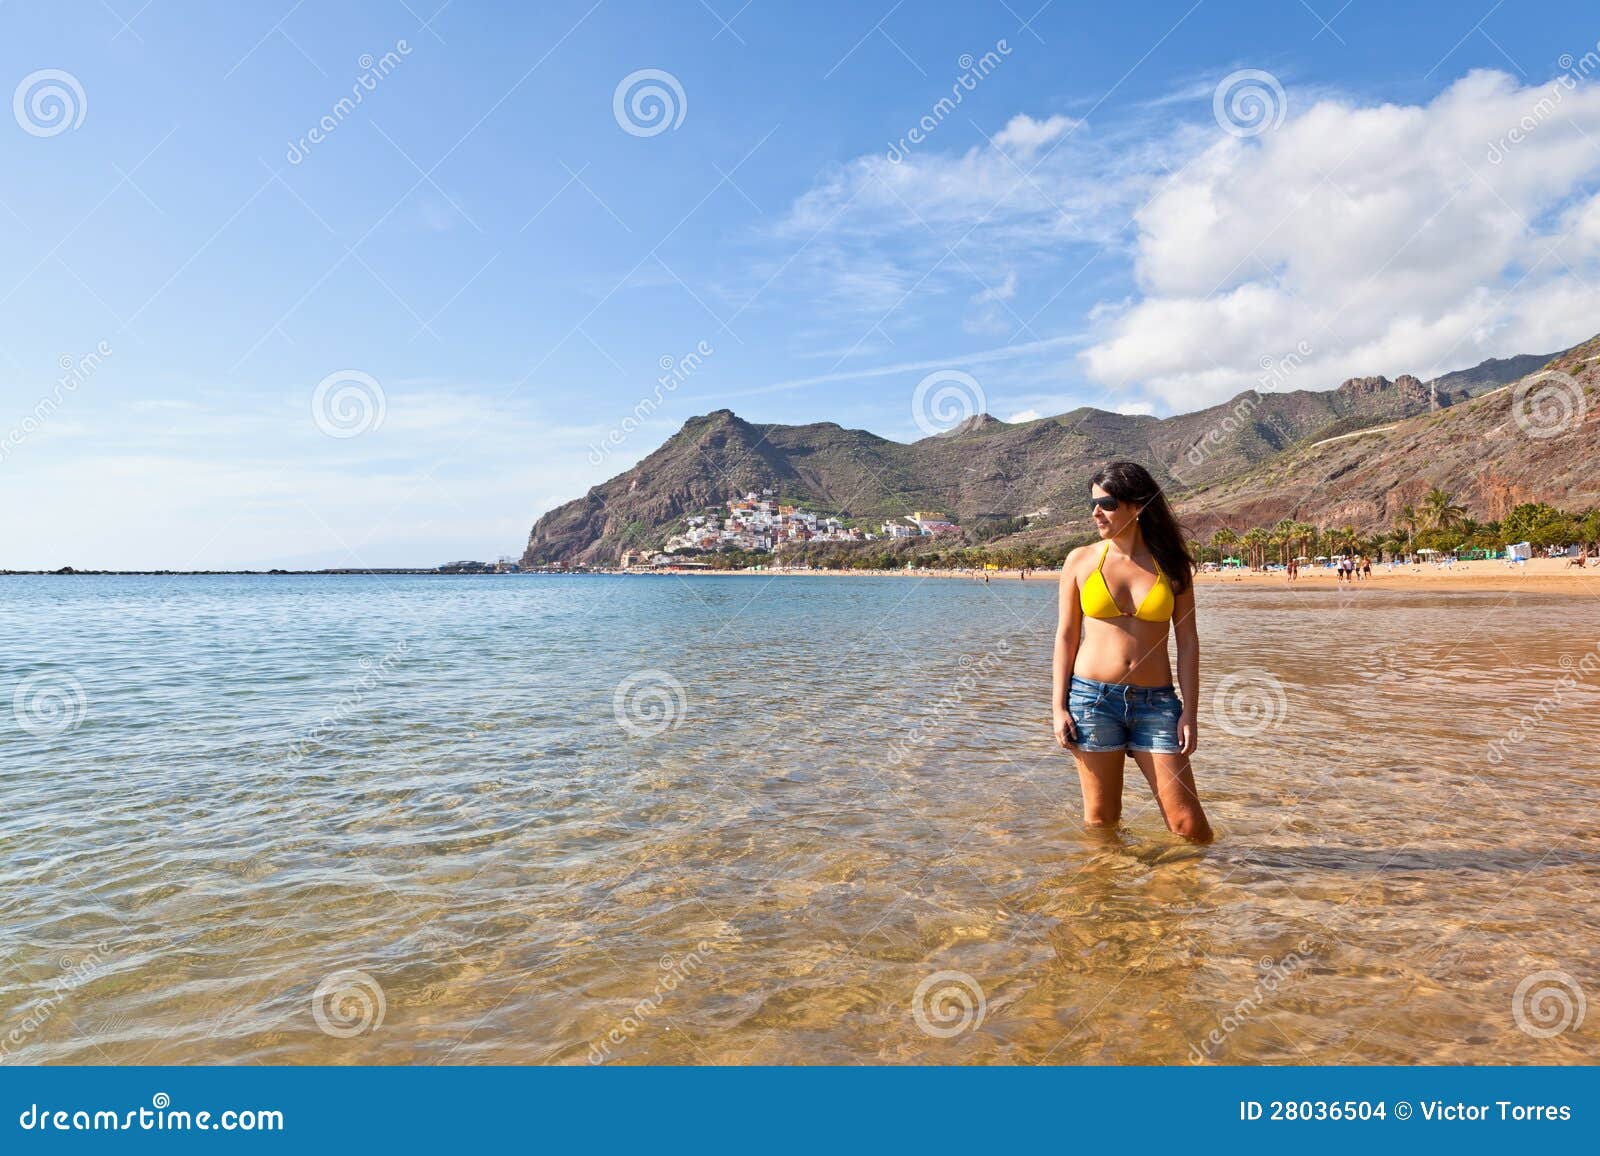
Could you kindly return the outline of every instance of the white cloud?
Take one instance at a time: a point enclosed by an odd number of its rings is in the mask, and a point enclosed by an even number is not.
[[[1600,78],[1529,86],[1499,72],[1478,71],[1457,80],[1424,104],[1376,104],[1302,84],[1287,85],[1289,116],[1276,130],[1245,140],[1226,134],[1212,118],[1210,91],[1184,81],[1172,97],[1122,109],[1120,121],[1089,123],[1017,115],[984,143],[956,153],[928,147],[895,163],[876,155],[856,158],[796,200],[777,232],[807,244],[793,290],[825,300],[864,334],[893,340],[930,331],[1009,335],[1020,344],[1046,343],[1066,325],[1087,324],[1093,338],[1076,357],[1019,359],[1012,372],[1105,407],[1129,390],[1161,412],[1193,410],[1259,384],[1264,364],[1306,347],[1281,388],[1330,388],[1347,376],[1373,373],[1435,375],[1495,356],[1554,351],[1596,331],[1591,285],[1600,284],[1600,147]],[[1012,405],[1043,409],[1038,398],[1018,396],[1011,379]]]
[[[1142,296],[1103,319],[1104,333],[1081,357],[1089,376],[1109,386],[1133,382],[1179,409],[1218,401],[1257,382],[1263,358],[1279,358],[1303,342],[1312,349],[1288,386],[1322,388],[1355,374],[1413,372],[1425,377],[1497,355],[1550,351],[1595,331],[1592,293],[1600,215],[1589,184],[1600,170],[1600,153],[1589,140],[1600,131],[1600,84],[1524,87],[1499,72],[1473,72],[1424,105],[1366,107],[1328,97],[1258,140],[1218,139],[1171,179],[1137,215],[1136,272]],[[1557,107],[1515,144],[1504,139],[1543,99]]]
[[[1061,115],[1054,115],[1042,120],[1037,120],[1025,114],[1018,114],[1011,119],[1002,130],[991,138],[997,147],[1022,157],[1031,158],[1043,146],[1053,142],[1078,123],[1072,119]]]
[[[1146,402],[1123,402],[1113,405],[1114,412],[1126,415],[1151,415],[1155,412],[1153,404]]]
[[[981,333],[1008,333],[1020,326],[1008,304],[1017,295],[1017,277],[1014,270],[1008,270],[1003,280],[998,283],[988,284],[970,298],[970,302],[976,308],[963,322],[963,328],[970,332]]]
[[[1002,420],[1008,423],[1013,424],[1023,423],[1038,420],[1045,416],[1035,409],[1029,408],[1010,415]]]

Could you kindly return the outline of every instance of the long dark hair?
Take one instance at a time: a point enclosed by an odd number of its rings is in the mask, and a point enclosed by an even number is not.
[[[1160,486],[1145,468],[1133,461],[1112,461],[1101,467],[1090,479],[1090,487],[1099,486],[1116,499],[1136,505],[1139,509],[1138,522],[1144,542],[1173,587],[1174,593],[1181,593],[1192,584],[1193,562],[1186,545],[1182,527],[1173,513]]]

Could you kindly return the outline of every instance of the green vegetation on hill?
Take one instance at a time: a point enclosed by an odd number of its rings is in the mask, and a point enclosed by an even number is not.
[[[1581,510],[1600,501],[1600,474],[1593,470],[1600,404],[1589,404],[1590,418],[1555,437],[1529,437],[1513,419],[1514,389],[1476,398],[1499,374],[1524,367],[1527,359],[1509,359],[1462,372],[1459,389],[1406,376],[1355,378],[1326,391],[1249,392],[1219,406],[1162,419],[1087,408],[1015,425],[988,418],[907,445],[828,422],[799,426],[751,424],[726,409],[694,418],[637,465],[537,519],[522,564],[614,564],[622,548],[656,549],[691,516],[751,490],[773,489],[780,504],[795,505],[869,530],[919,509],[944,511],[963,527],[960,539],[830,547],[844,551],[876,548],[904,564],[900,554],[977,547],[1039,559],[1058,558],[1090,528],[1083,494],[1088,476],[1105,460],[1131,457],[1156,474],[1200,541],[1222,525],[1273,526],[1285,519],[1376,534],[1434,485],[1457,493],[1469,516],[1491,524],[1522,502],[1547,502]],[[1551,361],[1593,394],[1594,369],[1588,359],[1600,337]],[[1319,438],[1388,424],[1395,430],[1318,446]]]

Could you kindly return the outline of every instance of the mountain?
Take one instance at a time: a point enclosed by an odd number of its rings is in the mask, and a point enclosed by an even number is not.
[[[1418,505],[1433,485],[1450,491],[1473,519],[1498,520],[1520,502],[1541,501],[1577,511],[1600,503],[1600,356],[1599,336],[1550,360],[1531,376],[1445,409],[1330,441],[1305,444],[1189,494],[1179,502],[1180,513],[1192,532],[1201,539],[1223,524],[1237,529],[1274,524],[1283,517],[1366,530],[1392,525],[1404,505]],[[1564,376],[1542,376],[1549,369]]]
[[[1560,356],[1560,352],[1541,355],[1521,355],[1506,359],[1489,359],[1474,367],[1443,375],[1429,383],[1441,389],[1477,395],[1536,372]]]
[[[623,548],[659,546],[684,517],[750,490],[773,489],[782,501],[849,518],[896,519],[917,508],[945,511],[966,527],[1047,510],[1014,540],[1052,542],[1082,530],[1088,522],[1081,508],[1086,479],[1098,464],[1116,457],[1141,461],[1200,519],[1241,518],[1254,509],[1293,507],[1303,519],[1329,504],[1335,520],[1379,512],[1367,490],[1327,504],[1316,495],[1329,462],[1361,461],[1379,445],[1414,455],[1411,429],[1429,430],[1426,452],[1443,452],[1437,474],[1462,491],[1483,469],[1453,449],[1455,433],[1488,420],[1438,424],[1485,403],[1472,395],[1513,380],[1530,359],[1511,357],[1424,383],[1414,376],[1352,378],[1331,390],[1248,391],[1223,404],[1166,419],[1087,408],[1013,425],[980,413],[948,431],[907,444],[826,422],[798,426],[750,423],[726,409],[695,417],[637,465],[537,519],[522,562],[613,562]],[[1522,492],[1535,482],[1532,450],[1523,446],[1506,449],[1519,464],[1503,483],[1487,478],[1474,483],[1483,494]],[[1316,441],[1395,422],[1407,431],[1397,443],[1367,435],[1317,448]],[[1411,474],[1433,463],[1412,459]]]

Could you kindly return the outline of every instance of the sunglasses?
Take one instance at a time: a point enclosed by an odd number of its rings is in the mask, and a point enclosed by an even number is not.
[[[1102,509],[1108,512],[1113,512],[1118,509],[1120,503],[1117,498],[1110,496],[1105,496],[1101,497],[1090,497],[1091,508],[1097,508]]]

